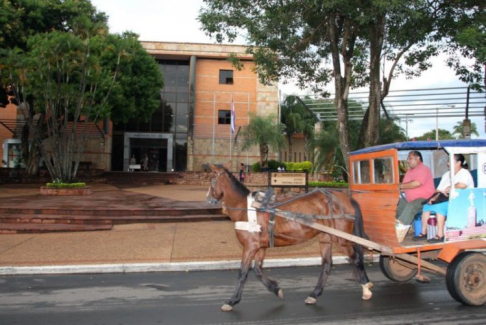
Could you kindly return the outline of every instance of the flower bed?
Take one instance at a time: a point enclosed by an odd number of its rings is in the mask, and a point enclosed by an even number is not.
[[[59,196],[80,196],[91,195],[92,193],[92,188],[91,186],[79,187],[52,187],[42,186],[40,190],[40,194],[42,195]]]

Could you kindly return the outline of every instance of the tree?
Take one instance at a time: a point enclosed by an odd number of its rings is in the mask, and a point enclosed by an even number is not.
[[[149,117],[159,104],[159,93],[162,86],[162,78],[157,63],[143,49],[139,43],[136,34],[110,35],[103,19],[92,19],[94,10],[89,1],[74,1],[75,5],[84,4],[78,13],[62,24],[63,28],[45,33],[35,33],[27,38],[25,50],[19,49],[4,49],[0,55],[2,84],[9,86],[16,98],[27,123],[22,136],[24,148],[30,148],[30,154],[24,156],[35,156],[34,151],[40,151],[52,178],[67,182],[74,181],[87,138],[87,129],[105,117],[111,117],[113,121],[125,120],[132,116]],[[39,166],[33,158],[31,166]],[[54,6],[56,1],[44,2]],[[62,3],[72,5],[72,1],[67,1]]]
[[[314,136],[314,127],[317,120],[314,114],[308,111],[300,101],[298,101],[296,96],[287,96],[281,106],[282,122],[285,126],[285,133],[287,138],[287,142],[289,150],[290,162],[292,157],[293,135],[301,133],[304,135],[304,148],[305,146],[304,160],[307,160],[308,155],[306,151],[310,151],[308,145]]]
[[[434,129],[430,131],[429,131],[418,137],[415,137],[416,140],[425,140],[423,141],[431,140],[435,140],[436,138],[436,130]],[[450,131],[442,129],[438,129],[439,140],[448,140],[455,139],[455,138],[450,132]]]
[[[347,167],[350,148],[348,117],[348,100],[350,88],[370,85],[369,105],[362,128],[363,145],[369,146],[377,143],[379,139],[380,104],[388,92],[392,78],[398,73],[406,71],[402,66],[415,67],[419,71],[427,68],[426,59],[436,53],[432,47],[421,48],[435,28],[434,10],[426,0],[402,1],[385,1],[379,0],[357,1],[352,0],[324,1],[301,1],[271,2],[258,0],[239,2],[228,0],[206,0],[207,8],[203,8],[199,17],[205,31],[210,35],[214,35],[217,41],[227,40],[232,41],[243,31],[249,45],[248,52],[253,54],[261,81],[266,82],[282,78],[297,78],[299,85],[304,86],[313,85],[316,90],[333,79],[335,92],[334,105],[336,106],[339,143]],[[386,80],[381,81],[381,67],[386,59],[392,64]],[[418,45],[409,57],[404,56],[414,45]],[[403,66],[398,64],[400,60],[404,61]]]
[[[277,151],[285,146],[285,138],[283,135],[283,130],[286,125],[279,124],[276,117],[272,114],[267,116],[262,116],[252,115],[248,126],[242,131],[243,141],[243,150],[248,150],[251,146],[256,145],[259,147],[260,157],[260,164],[262,167],[267,165],[268,157],[269,147]]]
[[[465,139],[464,135],[463,124],[462,122],[458,121],[456,125],[453,128],[453,130],[452,135],[456,135],[458,139]],[[471,124],[471,129],[470,134],[473,135],[479,136],[479,133],[478,133],[476,124],[473,121]]]

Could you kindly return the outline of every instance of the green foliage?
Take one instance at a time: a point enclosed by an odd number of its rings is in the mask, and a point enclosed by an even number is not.
[[[257,162],[253,164],[252,167],[252,172],[260,172],[261,168],[261,166],[259,162]]]
[[[459,121],[458,121],[456,125],[453,128],[453,132],[452,134],[456,136],[459,139],[463,139],[465,138],[463,133],[464,128],[463,127],[463,122]],[[479,136],[479,134],[477,131],[477,127],[475,123],[473,122],[471,122],[471,126],[470,135],[474,135]]]
[[[415,137],[416,140],[425,140],[423,141],[431,140],[435,140],[436,138],[436,131],[435,129],[420,135],[422,136]],[[455,139],[455,138],[450,132],[450,131],[442,129],[439,128],[439,140],[448,140]]]
[[[295,164],[297,163],[291,162],[284,162],[286,171],[292,171],[296,170],[295,168]]]
[[[348,183],[346,182],[323,182],[313,181],[309,181],[309,187],[315,188],[313,187],[322,188],[346,188],[348,187]]]
[[[309,161],[305,161],[301,163],[302,169],[304,171],[310,172],[312,169],[312,163]]]
[[[36,144],[42,154],[52,178],[71,181],[76,177],[77,167],[72,161],[80,161],[87,137],[88,123],[97,123],[101,118],[109,117],[115,122],[128,120],[131,116],[146,120],[160,106],[159,94],[163,84],[161,73],[155,60],[142,48],[137,35],[130,33],[119,35],[109,34],[105,15],[96,11],[88,0],[66,1],[50,0],[42,1],[21,0],[17,1],[4,1],[0,3],[0,20],[11,18],[6,24],[13,29],[0,30],[0,89],[9,85],[19,104],[24,106],[29,135],[25,137]],[[29,152],[29,143],[23,143],[23,150]],[[82,132],[75,132],[78,125]],[[35,114],[41,115],[34,121]]]
[[[276,117],[272,114],[265,116],[254,115],[251,115],[249,125],[242,131],[243,141],[242,150],[246,150],[255,145],[259,146],[260,154],[260,165],[265,167],[268,159],[268,151],[270,147],[277,151],[285,146],[285,139],[282,133],[284,126],[278,123]]]
[[[54,182],[52,183],[48,183],[47,182],[46,187],[51,188],[79,188],[86,187],[86,183],[64,183]]]
[[[274,160],[268,160],[268,168],[271,170],[276,170],[283,165],[282,164],[282,163],[278,161]]]

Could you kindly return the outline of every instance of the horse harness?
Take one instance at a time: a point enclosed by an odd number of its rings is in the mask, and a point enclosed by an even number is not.
[[[262,233],[262,239],[268,236],[268,247],[274,247],[274,237],[275,215],[279,216],[291,221],[297,219],[303,219],[312,222],[317,219],[320,220],[326,220],[342,218],[353,220],[355,216],[350,214],[345,214],[340,200],[334,200],[334,195],[328,191],[321,189],[317,189],[309,193],[304,194],[287,201],[275,205],[275,197],[273,188],[269,187],[266,192],[252,192],[247,198],[248,209],[224,207],[229,210],[247,210],[248,222],[239,221],[235,223],[235,229],[251,232],[262,232],[262,226],[268,223],[268,228],[263,226],[267,233]],[[293,202],[315,193],[316,192],[321,192],[329,198],[329,215],[324,215],[297,213],[278,209],[279,206]],[[258,220],[257,212],[268,214],[268,220]],[[335,201],[338,204],[340,213],[336,214],[333,211]],[[272,207],[268,205],[273,204]]]

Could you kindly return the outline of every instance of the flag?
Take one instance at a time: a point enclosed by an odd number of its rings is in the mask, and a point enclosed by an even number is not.
[[[235,109],[234,104],[233,97],[232,95],[231,102],[231,133],[233,134],[235,131],[235,120],[236,118],[235,113]]]

